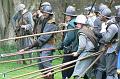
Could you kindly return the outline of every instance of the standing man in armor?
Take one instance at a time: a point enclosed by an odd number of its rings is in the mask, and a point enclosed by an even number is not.
[[[119,6],[115,6],[116,10],[116,14],[115,21],[119,29],[117,30],[119,30],[118,33],[118,41],[119,39],[117,49],[118,52],[120,49],[120,4]]]
[[[73,56],[78,56],[79,55],[78,59],[79,58],[80,58],[88,55],[92,53],[93,52],[95,52],[95,47],[97,47],[97,39],[92,30],[89,29],[86,22],[87,22],[87,20],[86,16],[82,15],[78,15],[75,21],[76,27],[80,29],[79,30],[77,34],[78,38],[77,36],[79,43],[79,44],[78,48],[76,52],[73,52]],[[89,66],[95,58],[93,57],[91,58],[89,58],[81,61],[77,61],[74,69],[73,75],[74,79],[78,79],[81,74],[85,71],[85,69],[89,67]],[[83,75],[82,76],[83,78]]]
[[[76,39],[75,41],[76,37],[77,30],[74,31],[70,31],[63,34],[65,34],[65,37],[61,44],[61,45],[59,49],[63,49],[64,50],[64,54],[68,54],[73,52],[77,50],[77,46],[78,46],[76,42],[75,44]],[[67,25],[66,28],[67,29],[74,29],[75,28],[75,24],[74,24],[77,14],[76,16],[76,12],[75,7],[71,6],[68,6],[65,13],[64,13],[66,17],[65,16],[67,24],[65,25]],[[73,72],[74,68],[72,68],[62,71],[62,79],[66,79],[70,78]],[[67,57],[63,57],[63,62],[62,63],[68,62],[73,60],[77,58],[78,57],[68,56]],[[70,64],[69,66],[73,65],[74,64]]]
[[[116,24],[118,27],[118,44],[116,49],[116,53],[118,53],[118,58],[117,69],[118,75],[118,79],[120,79],[120,57],[119,59],[120,55],[120,5],[116,6],[115,5],[116,13],[115,20]]]
[[[100,33],[102,34],[102,38],[100,39],[100,43],[101,47],[105,46],[107,49],[105,53],[104,52],[103,56],[101,56],[97,69],[96,79],[101,79],[102,77],[102,72],[105,71],[106,73],[107,78],[105,79],[118,79],[117,74],[117,56],[115,52],[115,50],[117,46],[117,40],[116,42],[118,35],[117,37],[118,33],[118,28],[116,24],[111,20],[111,10],[107,7],[105,8],[100,9],[100,20],[103,22],[102,25]]]
[[[26,9],[24,4],[19,4],[16,8],[16,12],[17,12],[12,18],[12,22],[13,26],[16,36],[21,36],[28,35],[32,34],[34,23],[33,21],[31,12],[30,12]],[[25,48],[27,46],[31,45],[32,41],[30,37],[26,38],[16,40],[17,44],[18,48],[17,46],[18,49],[16,50],[19,50]],[[24,55],[20,55],[22,56],[22,59],[24,59]],[[23,61],[24,64],[27,64],[25,63],[27,62]],[[28,55],[31,57],[31,54]]]
[[[43,7],[50,6],[52,5],[48,2],[44,2],[40,5],[39,6],[39,10],[37,10],[37,11],[33,13],[33,19],[35,24],[34,27],[33,32],[34,34],[41,33],[42,23],[44,19],[43,13],[41,12],[43,8]]]
[[[54,14],[53,13],[52,7],[51,6],[47,6],[45,7],[44,7],[42,11],[44,18],[43,23],[42,21],[42,26],[41,33],[50,32],[58,30],[57,29],[57,27],[55,23],[55,19],[53,17]],[[55,43],[55,39],[54,34],[46,34],[44,35],[40,35],[36,41],[31,45],[27,47],[26,48],[19,51],[19,53],[21,53],[26,50],[30,49],[34,47],[38,47],[42,49],[46,48],[50,49],[48,48],[54,48]],[[47,68],[52,66],[52,61],[49,61],[39,64],[39,69]],[[53,52],[53,50],[49,50],[47,51],[43,51],[39,53],[40,58],[42,56],[49,56],[53,55],[54,50]],[[42,62],[51,59],[49,58],[43,58],[38,60],[40,61],[38,62]],[[45,79],[54,79],[54,78],[53,74],[52,76],[45,77]],[[49,75],[51,72],[53,71],[49,72]]]

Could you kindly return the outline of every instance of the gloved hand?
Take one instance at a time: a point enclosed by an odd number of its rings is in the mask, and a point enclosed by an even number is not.
[[[75,57],[76,57],[80,54],[78,52],[74,52],[71,54]]]
[[[24,28],[26,31],[27,26],[25,25],[21,25],[21,28]]]
[[[100,33],[106,32],[107,25],[105,22],[103,23],[102,24]]]

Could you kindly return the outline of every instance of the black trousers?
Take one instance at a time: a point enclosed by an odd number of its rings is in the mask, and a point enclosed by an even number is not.
[[[118,74],[118,79],[120,79],[120,74]]]
[[[74,70],[74,67],[63,71],[62,72],[62,79],[65,79],[66,77],[70,78],[71,77]],[[65,57],[63,57],[63,62],[61,63],[65,63],[76,59],[79,57],[67,56]],[[64,68],[77,64],[75,63],[62,67]]]

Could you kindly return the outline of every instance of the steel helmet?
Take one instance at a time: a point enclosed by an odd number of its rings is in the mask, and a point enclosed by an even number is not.
[[[104,10],[102,9],[108,8],[108,6],[102,3],[99,5],[99,11]]]
[[[44,2],[40,5],[43,6],[50,6],[52,5],[48,2]]]
[[[25,5],[23,4],[19,4],[16,8],[16,10],[17,12],[21,10],[24,10],[25,9]]]
[[[75,7],[71,6],[68,6],[65,13],[63,14],[71,16],[78,16],[74,14],[76,14],[76,12]]]
[[[100,13],[101,15],[106,17],[109,18],[111,17],[111,13],[112,13],[110,9],[109,8],[105,8],[102,10],[100,10]]]
[[[49,14],[53,14],[53,11],[51,6],[44,6],[42,10],[42,12],[48,13]]]
[[[78,15],[76,18],[75,23],[87,24],[86,21],[87,23],[87,19],[85,15]]]

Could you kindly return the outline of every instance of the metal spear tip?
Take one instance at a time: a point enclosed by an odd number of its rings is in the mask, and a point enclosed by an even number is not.
[[[0,58],[2,58],[6,56],[6,54],[0,54]]]

